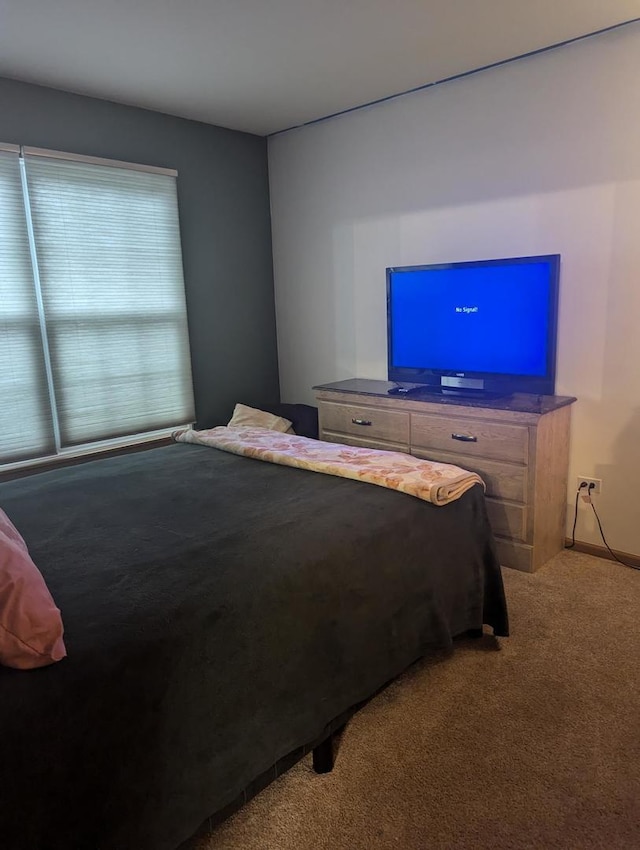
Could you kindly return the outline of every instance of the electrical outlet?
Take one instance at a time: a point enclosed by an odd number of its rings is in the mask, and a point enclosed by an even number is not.
[[[601,494],[601,487],[602,483],[601,479],[587,477],[585,476],[578,476],[577,481],[577,487],[579,490],[583,483],[586,483],[587,487],[582,488],[582,492],[586,494],[587,492],[591,495],[597,495]],[[594,486],[588,491],[588,486],[593,484]]]

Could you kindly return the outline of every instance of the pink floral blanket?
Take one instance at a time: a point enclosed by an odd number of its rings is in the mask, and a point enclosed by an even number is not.
[[[436,505],[444,505],[457,499],[475,484],[485,485],[480,476],[457,466],[420,459],[404,453],[324,442],[258,427],[220,427],[199,431],[186,429],[174,432],[173,439],[179,442],[200,444],[265,461],[366,482],[407,493]]]

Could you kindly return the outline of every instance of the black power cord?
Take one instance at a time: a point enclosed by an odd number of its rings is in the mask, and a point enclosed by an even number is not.
[[[597,522],[602,540],[613,559],[617,562],[631,569],[640,570],[640,566],[629,563],[619,558],[610,547],[605,537],[600,519],[591,498],[591,492],[596,485],[591,482],[588,486],[586,482],[582,482],[576,492],[575,507],[572,535],[572,542],[565,547],[569,549],[575,547],[575,532],[577,520],[578,508],[578,501],[581,489],[587,488],[587,497],[584,498],[591,506]]]
[[[564,547],[568,549],[575,547],[575,533],[577,521],[578,511],[578,501],[581,490],[588,486],[586,482],[582,482],[576,491],[575,504],[573,525],[572,532],[572,542]]]
[[[640,570],[640,566],[629,563],[619,558],[610,547],[606,540],[598,514],[592,501],[589,499],[593,511],[599,528],[600,534],[605,545],[614,560],[623,565],[632,569]],[[591,490],[594,485],[589,485],[589,491]]]

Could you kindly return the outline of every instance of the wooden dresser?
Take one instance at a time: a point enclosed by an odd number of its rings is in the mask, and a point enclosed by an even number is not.
[[[574,397],[521,395],[484,400],[421,393],[407,396],[389,395],[387,390],[394,385],[385,381],[353,379],[314,387],[319,410],[320,438],[327,441],[406,452],[416,456],[457,465],[480,474],[486,484],[487,508],[502,565],[533,572],[562,549],[565,543],[570,415]]]

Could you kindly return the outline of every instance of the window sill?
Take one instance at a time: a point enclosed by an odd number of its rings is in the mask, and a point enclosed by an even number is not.
[[[0,466],[0,482],[20,478],[41,472],[74,465],[92,460],[135,452],[168,445],[172,442],[171,434],[178,428],[190,427],[176,425],[175,428],[145,435],[134,435],[129,437],[106,441],[64,450],[59,454],[10,463]]]

